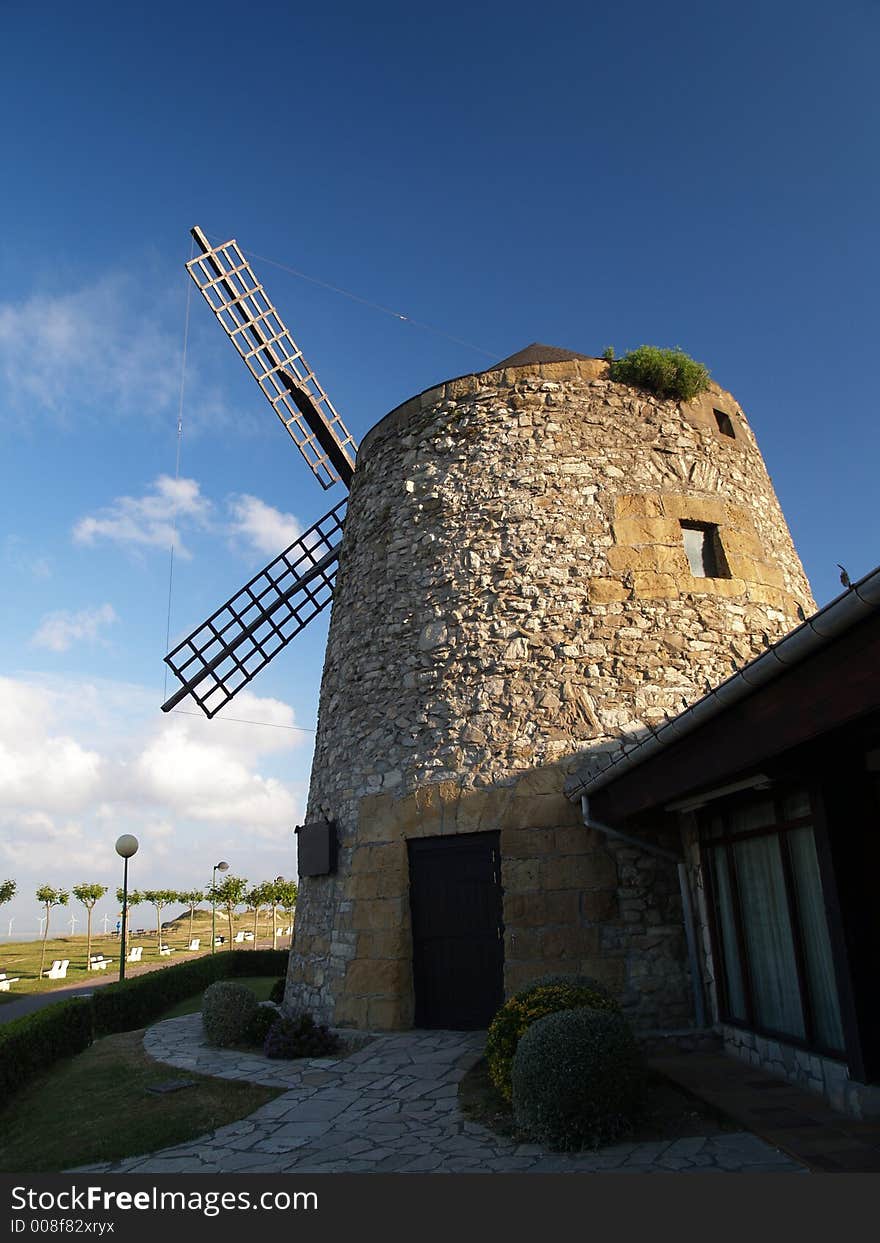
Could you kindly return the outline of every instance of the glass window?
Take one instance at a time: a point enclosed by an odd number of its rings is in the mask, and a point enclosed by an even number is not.
[[[712,882],[715,946],[726,987],[720,991],[722,1018],[832,1054],[843,1054],[845,1046],[831,945],[808,792],[800,788],[777,797],[767,794],[716,805],[700,823]]]

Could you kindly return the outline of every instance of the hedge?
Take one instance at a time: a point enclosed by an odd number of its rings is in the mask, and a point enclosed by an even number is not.
[[[0,1026],[0,1108],[16,1091],[59,1060],[81,1052],[96,1038],[145,1026],[175,1004],[206,988],[216,980],[245,976],[278,976],[286,974],[289,951],[285,950],[230,951],[206,956],[96,989],[91,998],[77,998],[49,1005],[38,1011]]]
[[[0,1026],[0,1102],[5,1102],[19,1089],[57,1061],[81,1052],[93,1042],[93,1010],[88,998],[76,998],[56,1004]]]
[[[96,1037],[143,1027],[168,1008],[202,990],[218,980],[243,976],[275,976],[286,973],[288,950],[247,950],[243,951],[228,951],[191,960],[173,967],[143,975],[96,990],[93,999]]]

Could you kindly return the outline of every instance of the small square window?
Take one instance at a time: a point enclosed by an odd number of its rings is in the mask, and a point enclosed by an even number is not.
[[[712,578],[730,577],[716,525],[682,521],[681,526],[684,547],[692,576]]]
[[[723,435],[731,438],[735,438],[735,430],[730,416],[725,412],[716,408],[713,411],[719,432]]]

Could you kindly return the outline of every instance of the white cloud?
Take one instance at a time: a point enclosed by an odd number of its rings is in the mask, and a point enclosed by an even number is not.
[[[227,521],[216,519],[217,506],[202,494],[198,480],[160,475],[144,495],[139,497],[119,496],[108,506],[78,520],[74,525],[72,534],[75,544],[93,545],[106,540],[121,546],[169,548],[173,545],[178,555],[188,558],[192,555],[183,542],[181,529],[223,532],[234,546],[243,545],[248,551],[272,558],[300,537],[303,527],[294,515],[283,511],[250,494],[234,494],[226,499]]]
[[[119,621],[118,615],[108,602],[96,608],[77,612],[60,611],[44,616],[37,630],[30,641],[33,646],[42,647],[58,652],[66,651],[76,642],[84,640],[100,641],[100,628]]]
[[[207,882],[214,859],[229,857],[236,874],[255,880],[278,874],[295,875],[295,851],[291,828],[302,818],[308,734],[297,732],[292,708],[284,702],[243,691],[229,708],[236,718],[267,723],[259,726],[180,713],[159,714],[149,688],[93,679],[84,681],[59,676],[34,679],[0,678],[0,878],[16,878],[20,894],[1,914],[35,920],[34,887],[43,882],[68,887],[86,879],[110,885],[112,893],[121,877],[112,844],[121,832],[133,832],[142,844],[134,863],[137,886],[194,887]]]
[[[189,558],[191,554],[180,539],[179,526],[186,524],[202,528],[208,524],[212,507],[210,501],[201,495],[199,483],[193,479],[161,475],[156,480],[151,491],[140,497],[117,497],[111,505],[79,520],[73,528],[73,538],[76,543],[92,545],[102,539],[124,545],[167,549],[173,545],[178,555]]]
[[[37,580],[44,580],[50,577],[52,572],[51,562],[48,557],[30,551],[27,542],[20,536],[13,534],[8,534],[3,541],[3,559],[17,574],[25,574]]]
[[[232,519],[229,529],[231,536],[245,539],[255,551],[273,558],[302,535],[302,526],[292,514],[282,512],[258,498],[247,493],[229,497],[227,504]]]
[[[104,426],[112,417],[165,418],[176,409],[180,394],[182,339],[180,286],[144,269],[136,275],[115,272],[71,291],[34,294],[19,301],[0,302],[0,415],[33,425],[35,417],[47,415],[60,422],[100,419]],[[234,423],[215,384],[205,381],[191,353],[187,366],[186,413],[188,429]]]
[[[104,762],[97,752],[74,738],[55,730],[53,697],[42,689],[8,678],[0,678],[0,805],[6,809],[16,808],[31,814],[60,812],[74,814],[86,807],[99,790]]]

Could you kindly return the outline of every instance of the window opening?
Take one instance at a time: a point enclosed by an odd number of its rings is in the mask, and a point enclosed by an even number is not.
[[[716,408],[713,411],[719,432],[723,435],[731,438],[735,438],[735,432],[732,421],[729,415],[725,412]]]
[[[716,525],[682,521],[681,525],[683,542],[691,573],[695,577],[706,577],[711,578],[730,577]]]

